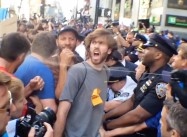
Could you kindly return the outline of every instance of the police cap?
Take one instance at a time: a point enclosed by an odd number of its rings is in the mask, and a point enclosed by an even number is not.
[[[107,60],[110,59],[117,61],[123,60],[122,59],[122,54],[121,56],[120,52],[117,51],[119,50],[116,50],[112,51],[112,53],[108,56]]]
[[[112,26],[118,26],[119,25],[119,21],[113,21],[112,24]]]
[[[126,79],[126,75],[127,76],[129,71],[127,71],[129,70],[123,67],[110,67],[109,70],[109,79],[108,84],[110,85],[119,81],[124,80]]]
[[[147,41],[147,38],[145,36],[138,33],[136,33],[134,37],[135,39],[143,42],[144,43],[148,42]]]
[[[173,54],[177,54],[177,50],[175,48],[175,44],[172,43],[167,39],[163,37],[158,34],[152,34],[150,37],[149,41],[143,45],[143,48],[152,47],[154,47],[158,49],[166,54],[170,57],[174,56],[173,55]]]
[[[143,50],[142,45],[142,44],[138,46],[136,50],[140,53],[143,53],[144,48]]]

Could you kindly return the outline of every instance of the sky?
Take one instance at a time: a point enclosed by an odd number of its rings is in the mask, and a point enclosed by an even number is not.
[[[79,10],[82,6],[83,8],[84,3],[84,0],[59,0],[62,8],[62,10],[64,14],[64,15],[67,19],[70,18],[71,18],[72,12],[74,12],[76,12],[72,10],[75,10],[76,5],[77,5]]]
[[[68,19],[70,19],[75,12],[76,6],[78,6],[78,9],[82,8],[84,6],[85,2],[84,1],[86,0],[46,0],[46,3],[54,3],[52,2],[57,1],[59,2],[64,16]],[[29,5],[29,1],[31,1],[33,3],[35,1],[39,1],[37,0],[23,0],[22,1],[22,5],[19,13],[21,14],[19,15],[25,14],[25,17],[28,18],[29,18],[30,14],[29,15],[30,11],[29,13],[30,8]],[[14,2],[11,1],[13,0],[1,0],[2,4],[5,8],[10,7],[14,7],[16,11],[17,14],[18,12],[18,7],[20,4],[20,2],[21,0],[14,0]],[[39,10],[35,10],[38,9],[39,9],[41,5],[40,4],[36,5],[36,3],[34,7],[37,8],[33,10],[35,11],[31,11],[34,12],[39,12]]]

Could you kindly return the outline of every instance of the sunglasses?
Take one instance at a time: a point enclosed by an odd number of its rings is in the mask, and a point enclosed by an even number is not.
[[[13,101],[12,96],[12,95],[10,91],[8,89],[9,99],[9,104],[7,108],[4,108],[0,109],[0,113],[3,112],[7,112],[7,113],[10,117],[10,113],[11,109],[10,108],[12,104],[12,99]]]

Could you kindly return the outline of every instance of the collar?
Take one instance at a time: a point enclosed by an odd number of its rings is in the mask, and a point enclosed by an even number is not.
[[[0,66],[0,70],[7,72],[9,71],[4,67]]]
[[[172,69],[167,63],[166,65],[160,68],[153,73],[162,74],[162,72],[163,70],[168,71],[172,71]],[[148,73],[149,73],[149,72],[148,71]]]
[[[4,67],[0,66],[0,71],[1,71],[12,77],[15,77],[13,74],[9,73],[7,69]]]
[[[129,86],[130,85],[132,84],[132,79],[128,76],[126,76],[126,82],[124,86],[118,91],[121,92],[122,92],[126,90]]]
[[[156,76],[162,76],[159,74],[163,74],[163,71],[166,71],[171,72],[172,70],[172,69],[167,63],[166,65],[160,68],[154,72],[153,73],[149,73],[149,69],[146,70],[148,71],[145,71],[139,81],[142,80],[146,80],[152,78],[154,78]],[[159,75],[156,75],[157,74]]]
[[[125,59],[120,62],[122,63],[124,67],[126,66],[126,62]]]

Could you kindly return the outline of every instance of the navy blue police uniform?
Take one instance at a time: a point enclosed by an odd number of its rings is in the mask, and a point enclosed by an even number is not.
[[[131,46],[125,49],[125,54],[124,55],[129,57],[131,60],[131,62],[135,63],[138,59],[137,50],[136,49],[137,47],[133,45],[129,45]],[[140,34],[135,34],[134,39],[137,40],[142,41],[144,43],[148,42],[147,41],[147,39],[145,38],[146,37]]]

